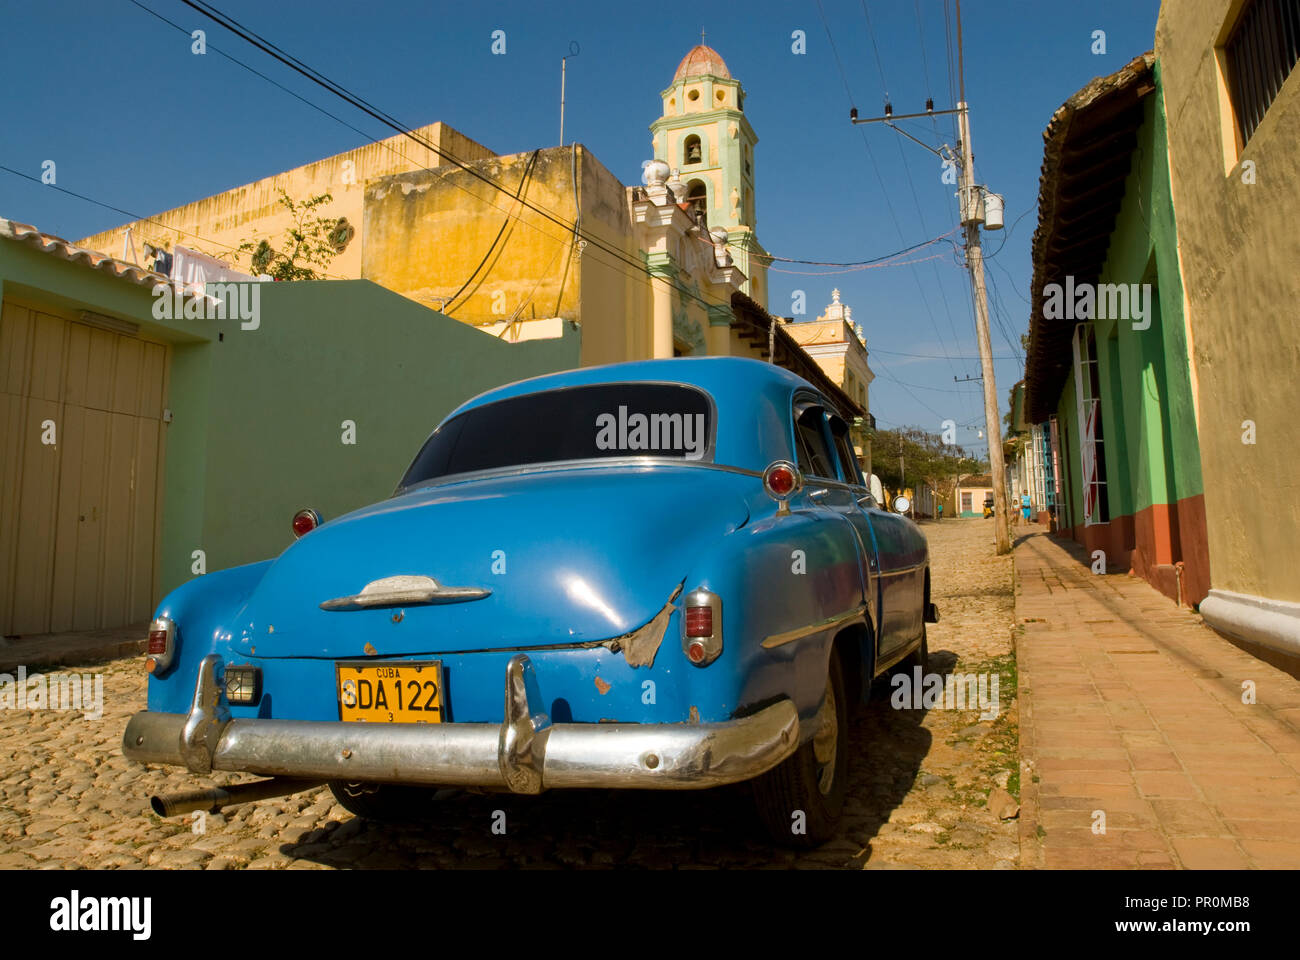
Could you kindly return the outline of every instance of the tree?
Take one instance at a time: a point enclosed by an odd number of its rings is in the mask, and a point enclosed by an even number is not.
[[[322,217],[316,212],[317,208],[332,201],[332,195],[327,192],[297,203],[281,188],[279,204],[287,209],[294,221],[285,231],[278,249],[265,240],[245,240],[237,247],[240,254],[251,253],[252,271],[256,274],[269,274],[274,280],[287,281],[324,279],[326,271],[335,257],[344,250],[356,231],[345,218]]]
[[[877,431],[873,440],[873,468],[883,485],[897,491],[908,485],[914,488],[926,482],[944,496],[949,493],[958,476],[988,472],[988,461],[979,459],[960,446],[945,444],[940,435],[928,433],[918,428],[905,427],[894,430]],[[899,469],[900,451],[904,462],[904,475],[900,476]]]

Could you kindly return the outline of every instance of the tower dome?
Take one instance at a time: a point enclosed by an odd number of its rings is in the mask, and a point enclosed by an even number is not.
[[[690,77],[710,75],[726,79],[733,79],[722,57],[710,47],[702,44],[694,47],[688,52],[679,65],[674,76],[674,82]]]

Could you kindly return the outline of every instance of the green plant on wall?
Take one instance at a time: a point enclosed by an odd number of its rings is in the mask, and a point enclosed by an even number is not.
[[[238,248],[239,254],[250,253],[252,270],[257,274],[266,274],[278,281],[312,280],[323,279],[335,256],[342,253],[356,232],[346,219],[320,216],[316,209],[332,201],[332,194],[326,193],[314,196],[302,201],[295,201],[281,188],[279,202],[289,212],[293,222],[284,232],[278,246],[273,246],[267,239],[242,241]]]

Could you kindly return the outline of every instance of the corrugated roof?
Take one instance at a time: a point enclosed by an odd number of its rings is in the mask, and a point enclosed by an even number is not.
[[[31,225],[0,218],[0,237],[24,243],[52,256],[74,263],[81,264],[127,281],[151,288],[161,283],[168,283],[168,278],[162,274],[109,256],[105,254],[79,247],[60,237],[42,232]]]
[[[1029,348],[1026,361],[1026,409],[1030,423],[1038,423],[1050,416],[1071,366],[1072,320],[1046,320],[1043,315],[1044,289],[1073,275],[1076,284],[1096,282],[1106,258],[1144,116],[1143,98],[1154,90],[1153,52],[1136,57],[1115,73],[1095,79],[1068,99],[1055,113],[1044,132],[1045,147],[1038,202],[1039,220],[1032,244],[1033,274]]]

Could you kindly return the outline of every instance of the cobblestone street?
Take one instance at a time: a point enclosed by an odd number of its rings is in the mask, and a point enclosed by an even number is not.
[[[846,815],[839,836],[816,851],[800,854],[772,847],[748,808],[744,786],[700,793],[551,792],[538,798],[447,792],[431,804],[427,823],[416,826],[377,825],[356,819],[337,804],[327,789],[235,807],[198,824],[184,818],[162,821],[148,809],[148,796],[248,779],[219,774],[207,781],[170,768],[144,768],[122,758],[119,739],[129,716],[145,704],[145,675],[139,659],[57,670],[103,674],[105,708],[99,721],[72,712],[0,710],[0,868],[137,867],[229,869],[594,867],[691,868],[765,868],[1016,867],[1018,860],[1017,824],[997,818],[986,806],[990,790],[1017,789],[1017,740],[1014,671],[1009,659],[1012,606],[1010,559],[993,556],[991,521],[973,520],[922,524],[931,546],[933,591],[943,622],[930,626],[931,671],[999,672],[999,717],[981,722],[979,710],[893,710],[888,682],[877,682],[869,704],[857,708]],[[491,828],[495,810],[505,811],[507,834],[493,835]],[[1002,815],[1014,814],[1014,802],[1004,798]]]

